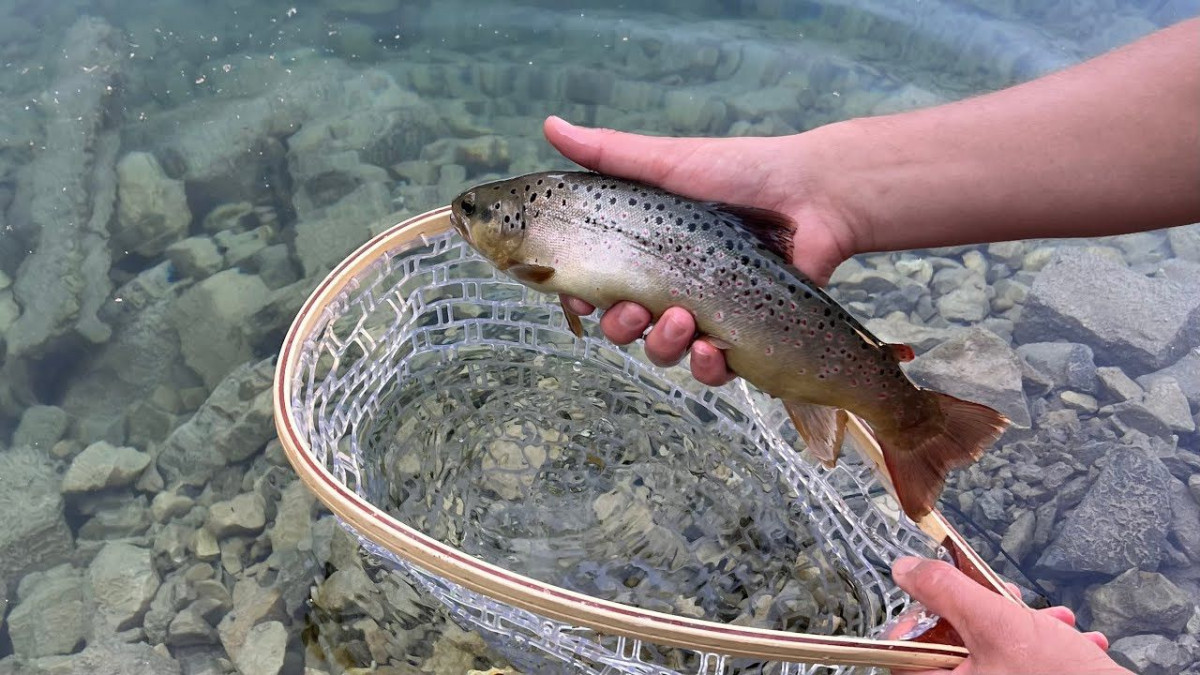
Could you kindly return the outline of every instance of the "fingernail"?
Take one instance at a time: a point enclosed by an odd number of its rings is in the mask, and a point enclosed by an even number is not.
[[[622,327],[633,329],[642,327],[645,322],[638,312],[630,311],[630,308],[627,308],[618,314],[618,321]]]
[[[685,322],[673,314],[665,319],[663,330],[663,334],[666,339],[673,342],[688,338]]]
[[[922,561],[919,557],[901,557],[894,561],[892,565],[892,573],[894,577],[906,576],[914,570]]]

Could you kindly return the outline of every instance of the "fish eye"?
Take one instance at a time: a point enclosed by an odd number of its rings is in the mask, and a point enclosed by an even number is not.
[[[463,214],[467,216],[472,216],[475,212],[475,197],[473,193],[469,193],[464,195],[460,203],[460,207]]]

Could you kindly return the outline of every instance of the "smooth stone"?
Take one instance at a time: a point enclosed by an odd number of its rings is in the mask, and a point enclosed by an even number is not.
[[[150,455],[130,447],[117,447],[105,441],[99,441],[90,445],[75,457],[63,478],[62,487],[63,492],[68,494],[89,492],[131,485],[152,461]]]

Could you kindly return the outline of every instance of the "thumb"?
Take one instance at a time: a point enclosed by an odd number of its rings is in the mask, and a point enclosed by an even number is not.
[[[686,186],[672,185],[671,174],[681,157],[691,152],[703,139],[655,137],[617,131],[609,129],[577,127],[556,116],[550,116],[544,121],[543,130],[548,141],[565,157],[584,167],[603,174],[654,184],[672,191],[682,191]]]
[[[968,646],[992,633],[1000,616],[1007,612],[1017,608],[1011,601],[980,585],[952,566],[942,561],[906,557],[897,559],[893,566],[893,577],[899,586],[932,612],[946,619],[961,635]]]

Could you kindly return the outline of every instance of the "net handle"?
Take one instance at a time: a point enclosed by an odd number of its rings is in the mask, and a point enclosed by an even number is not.
[[[314,458],[290,406],[305,344],[323,328],[322,314],[355,277],[392,250],[450,229],[449,206],[438,208],[396,224],[360,247],[325,277],[302,306],[283,341],[273,382],[273,409],[278,435],[287,457],[301,480],[327,508],[352,528],[407,561],[463,587],[544,617],[593,629],[603,635],[622,636],[651,643],[734,656],[769,660],[918,670],[957,667],[969,653],[961,646],[840,636],[822,636],[732,625],[673,615],[602,600],[514,573],[445,545],[400,522],[357,495]]]

